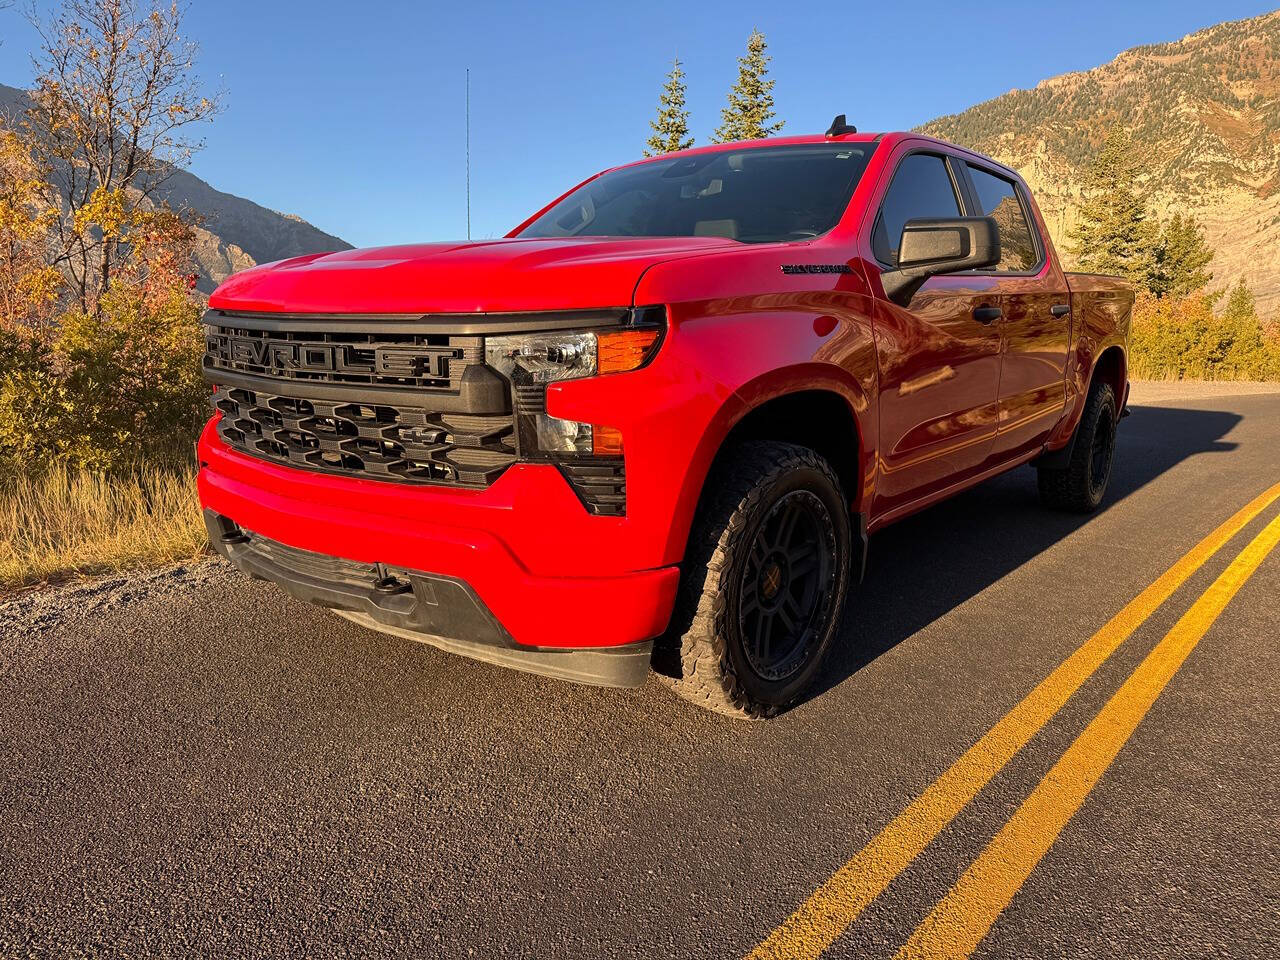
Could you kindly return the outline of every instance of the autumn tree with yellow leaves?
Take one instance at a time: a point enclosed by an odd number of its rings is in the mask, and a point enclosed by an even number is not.
[[[157,203],[157,196],[169,174],[185,164],[202,143],[191,131],[212,119],[220,109],[219,96],[205,96],[194,70],[197,47],[180,32],[183,8],[176,4],[144,6],[135,0],[67,0],[46,19],[32,18],[41,40],[38,74],[25,130],[36,163],[48,171],[65,204],[54,233],[55,265],[63,270],[82,310],[91,312],[130,258],[130,239]]]
[[[50,236],[59,215],[56,198],[52,197],[44,172],[35,164],[25,143],[14,132],[0,130],[0,322],[33,330],[45,328],[55,315],[62,286],[62,275],[52,263]]]
[[[163,182],[202,144],[191,132],[218,113],[219,97],[204,95],[193,70],[197,48],[181,34],[182,6],[129,0],[66,0],[45,18],[31,17],[42,43],[30,109],[0,136],[0,479],[56,463],[111,470],[145,460],[184,455],[203,416],[207,397],[199,371],[201,302],[193,290],[193,217],[164,205]]]

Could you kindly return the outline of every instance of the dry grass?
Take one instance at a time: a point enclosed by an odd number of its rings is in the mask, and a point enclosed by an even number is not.
[[[1159,382],[1173,382],[1182,380],[1200,382],[1265,382],[1255,370],[1230,368],[1223,366],[1209,367],[1183,372],[1175,368],[1157,366],[1135,356],[1130,359],[1129,373],[1130,379],[1137,380]]]
[[[0,488],[0,592],[31,584],[74,576],[147,566],[196,557],[207,551],[207,538],[198,503],[195,468],[166,470],[150,467],[120,477],[57,468],[37,478],[20,478]]]

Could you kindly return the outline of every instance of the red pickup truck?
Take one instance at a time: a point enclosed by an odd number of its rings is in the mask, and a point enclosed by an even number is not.
[[[812,682],[836,636],[849,587],[862,576],[869,533],[998,473],[1029,462],[1038,467],[1041,498],[1051,507],[1090,511],[1103,499],[1127,392],[1126,349],[1133,292],[1119,279],[1064,273],[1022,178],[990,159],[913,133],[859,134],[838,122],[827,134],[715,145],[624,165],[584,181],[499,240],[417,245],[306,256],[250,269],[227,280],[209,300],[204,365],[217,411],[199,441],[199,487],[212,542],[236,567],[365,625],[499,664],[586,683],[638,686],[653,668],[692,702],[732,716],[768,716],[794,703]]]

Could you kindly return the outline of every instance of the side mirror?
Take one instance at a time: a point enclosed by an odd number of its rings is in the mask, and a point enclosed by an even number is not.
[[[900,306],[906,306],[924,282],[933,276],[992,266],[998,263],[1001,257],[999,231],[996,221],[990,217],[915,219],[905,223],[900,241],[897,267],[881,274],[885,295]]]

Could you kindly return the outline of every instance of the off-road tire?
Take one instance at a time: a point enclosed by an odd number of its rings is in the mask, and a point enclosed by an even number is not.
[[[789,443],[762,441],[745,443],[721,455],[710,474],[692,529],[671,627],[655,648],[654,669],[682,698],[707,709],[736,718],[760,718],[774,715],[795,703],[817,676],[838,629],[850,575],[852,534],[849,510],[837,476],[825,460],[809,448]],[[760,623],[758,607],[752,599],[740,605],[741,597],[755,597],[765,573],[757,551],[773,529],[782,540],[781,523],[797,510],[807,518],[791,522],[792,540],[805,555],[795,566],[814,564],[816,573],[785,577],[783,590],[797,590],[813,604],[804,628],[791,659],[799,663],[794,674],[770,680],[752,666],[751,655],[761,653],[757,630],[745,641],[743,623]],[[821,592],[811,594],[809,584],[819,584]],[[770,598],[776,601],[780,591],[775,585]],[[761,575],[743,582],[754,569]],[[793,610],[784,599],[776,604]],[[821,523],[824,511],[831,524]]]
[[[1117,422],[1116,399],[1113,388],[1105,382],[1095,382],[1091,388],[1081,420],[1077,426],[1069,462],[1064,468],[1039,467],[1038,484],[1042,504],[1053,509],[1082,513],[1094,512],[1102,502],[1110,476],[1114,459]]]

